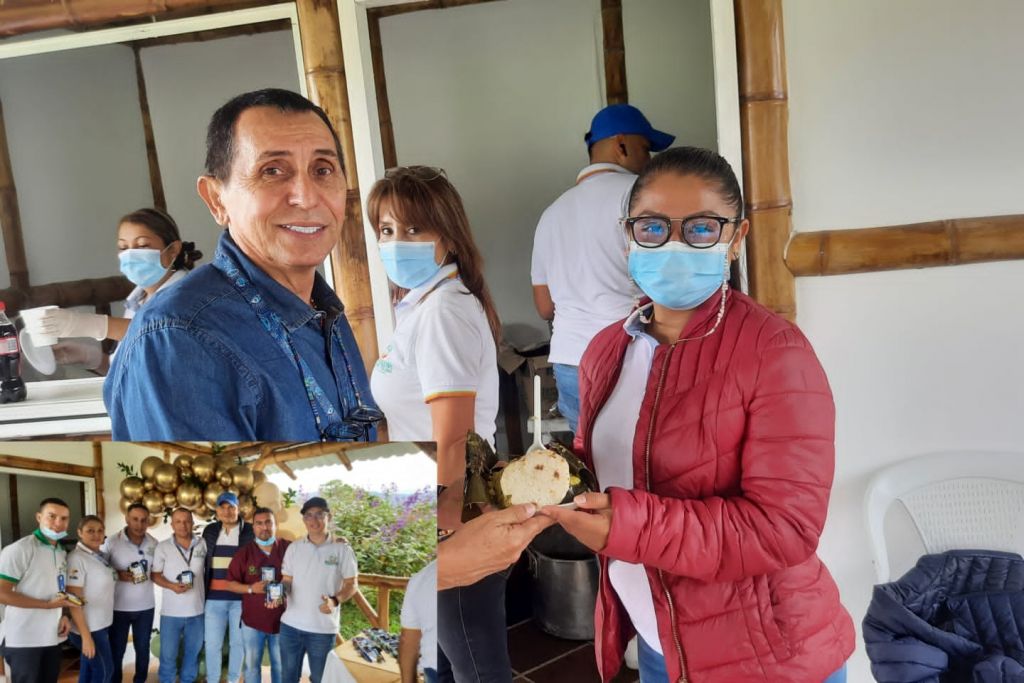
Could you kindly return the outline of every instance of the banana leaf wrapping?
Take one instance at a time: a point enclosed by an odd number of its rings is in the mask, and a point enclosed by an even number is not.
[[[506,464],[492,448],[487,441],[475,433],[469,432],[466,444],[466,471],[462,517],[465,522],[479,513],[479,506],[490,505],[499,508],[507,508],[510,504],[509,498],[502,490],[501,480]],[[569,464],[569,476],[565,494],[560,503],[570,502],[576,495],[585,492],[598,490],[598,484],[594,475],[572,451],[557,441],[552,441],[544,447],[561,457]],[[514,456],[507,459],[509,464],[525,456]]]

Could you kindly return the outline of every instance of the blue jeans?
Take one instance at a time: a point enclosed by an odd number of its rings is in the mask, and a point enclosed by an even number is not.
[[[261,681],[261,667],[265,646],[269,651],[272,683],[281,683],[281,663],[279,643],[279,635],[266,633],[248,626],[243,623],[241,628],[244,645],[244,678],[247,683]]]
[[[334,647],[335,635],[308,632],[299,630],[282,623],[279,638],[279,645],[281,654],[282,674],[282,683],[298,683],[302,672],[302,661],[304,655],[308,656],[310,669],[310,679],[312,683],[320,683],[324,670],[327,657]]]
[[[205,653],[207,676],[212,681],[218,681],[222,665],[222,651],[226,629],[229,633],[229,650],[228,683],[238,683],[241,672],[244,651],[241,630],[241,601],[221,600],[208,600],[205,605]]]
[[[427,668],[428,669],[424,669],[424,673],[425,683],[438,683],[438,675],[436,670]]]
[[[579,415],[579,391],[578,366],[554,363],[552,367],[558,395],[558,410],[568,421],[570,430],[575,434]]]
[[[438,627],[438,680],[444,683],[512,683],[512,673],[508,649],[505,607],[505,590],[510,569],[490,575],[470,586],[437,591]]]
[[[658,653],[645,642],[643,638],[638,636],[639,665],[640,683],[668,683],[668,676],[663,655]],[[828,677],[823,683],[846,683],[846,666],[845,664]]]
[[[80,665],[79,683],[110,683],[113,667],[108,627],[100,630],[91,632],[95,647],[95,652],[93,658],[88,658],[82,655]],[[80,635],[71,632],[68,639],[80,652],[82,648],[82,640]]]
[[[200,652],[203,646],[204,634],[204,618],[202,614],[191,617],[183,617],[161,616],[160,625],[159,683],[175,683],[177,668],[177,660],[180,644],[184,640],[184,653],[180,675],[180,683],[194,683],[198,674]]]
[[[151,609],[139,611],[114,611],[112,624],[109,628],[109,637],[113,666],[112,680],[118,683],[122,681],[122,664],[128,641],[129,629],[133,634],[133,641],[135,657],[135,672],[132,683],[145,683],[150,662],[150,644],[155,610]]]

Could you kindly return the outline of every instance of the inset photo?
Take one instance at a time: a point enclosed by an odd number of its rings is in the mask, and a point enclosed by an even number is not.
[[[436,455],[433,443],[331,444],[168,442],[33,441],[0,443],[0,676],[1,682],[144,681],[307,681],[329,683],[377,683],[424,680],[436,670]]]

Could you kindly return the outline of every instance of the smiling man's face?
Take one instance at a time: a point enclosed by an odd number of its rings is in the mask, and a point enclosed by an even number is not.
[[[346,180],[330,129],[314,112],[284,112],[274,107],[260,106],[246,109],[236,121],[230,177],[225,181],[207,177],[200,180],[201,193],[218,223],[226,226],[241,250],[265,272],[286,287],[297,278],[307,277],[322,263],[339,238],[345,214]],[[205,195],[202,188],[203,181],[209,184]]]

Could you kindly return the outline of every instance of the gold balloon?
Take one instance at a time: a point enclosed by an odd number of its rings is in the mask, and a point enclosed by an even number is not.
[[[203,494],[203,500],[207,507],[213,509],[216,505],[216,501],[220,494],[224,492],[225,489],[218,483],[211,483],[206,488]]]
[[[215,474],[218,479],[222,478],[229,470],[237,465],[237,464],[233,457],[229,456],[218,456],[215,460]]]
[[[148,525],[150,529],[154,528],[163,522],[163,514],[159,515],[152,515],[149,517],[149,521]]]
[[[154,481],[158,490],[165,493],[173,492],[177,488],[179,475],[178,470],[173,464],[167,463],[162,463],[156,470],[154,474]]]
[[[119,508],[122,514],[127,514],[128,507],[134,502],[121,496],[119,503]]]
[[[237,465],[229,470],[229,474],[232,480],[233,485],[237,487],[240,491],[245,492],[252,490],[254,483],[253,473],[246,465]]]
[[[261,484],[266,483],[267,479],[266,475],[260,470],[252,470],[253,480],[253,488],[257,487]]]
[[[169,493],[164,494],[163,499],[164,507],[173,509],[177,507],[178,503],[176,495],[173,491]]]
[[[219,481],[221,485],[225,487],[229,487],[233,485],[233,480],[231,475],[228,471],[224,471],[223,473],[219,475]]]
[[[145,493],[142,499],[143,504],[151,514],[156,514],[162,512],[164,508],[163,495],[156,491],[150,491]]]
[[[255,505],[251,496],[243,494],[239,496],[239,515],[246,521],[252,522],[253,513],[254,515]]]
[[[120,492],[122,496],[132,502],[140,500],[145,491],[144,486],[144,482],[141,478],[132,476],[123,479],[120,485]]]
[[[191,510],[193,510],[203,502],[203,493],[201,488],[195,484],[186,482],[180,485],[177,490],[177,499],[179,504]]]
[[[142,461],[140,468],[141,475],[143,479],[153,479],[156,469],[165,462],[159,457],[155,456],[149,456]]]
[[[145,491],[150,491],[154,489],[155,485],[153,481],[148,479],[144,481],[143,487]]]
[[[282,497],[279,488],[272,482],[266,481],[254,487],[252,494],[258,505],[264,507],[268,507],[276,512],[282,508]]]
[[[231,485],[233,486],[228,486],[226,490],[229,492],[233,493],[236,497],[241,495],[241,491],[238,487]]]
[[[193,456],[186,454],[181,454],[175,458],[173,463],[175,467],[186,472],[191,471]]]
[[[203,483],[210,482],[214,475],[214,461],[212,457],[207,455],[201,455],[193,458],[191,465],[193,475]]]

